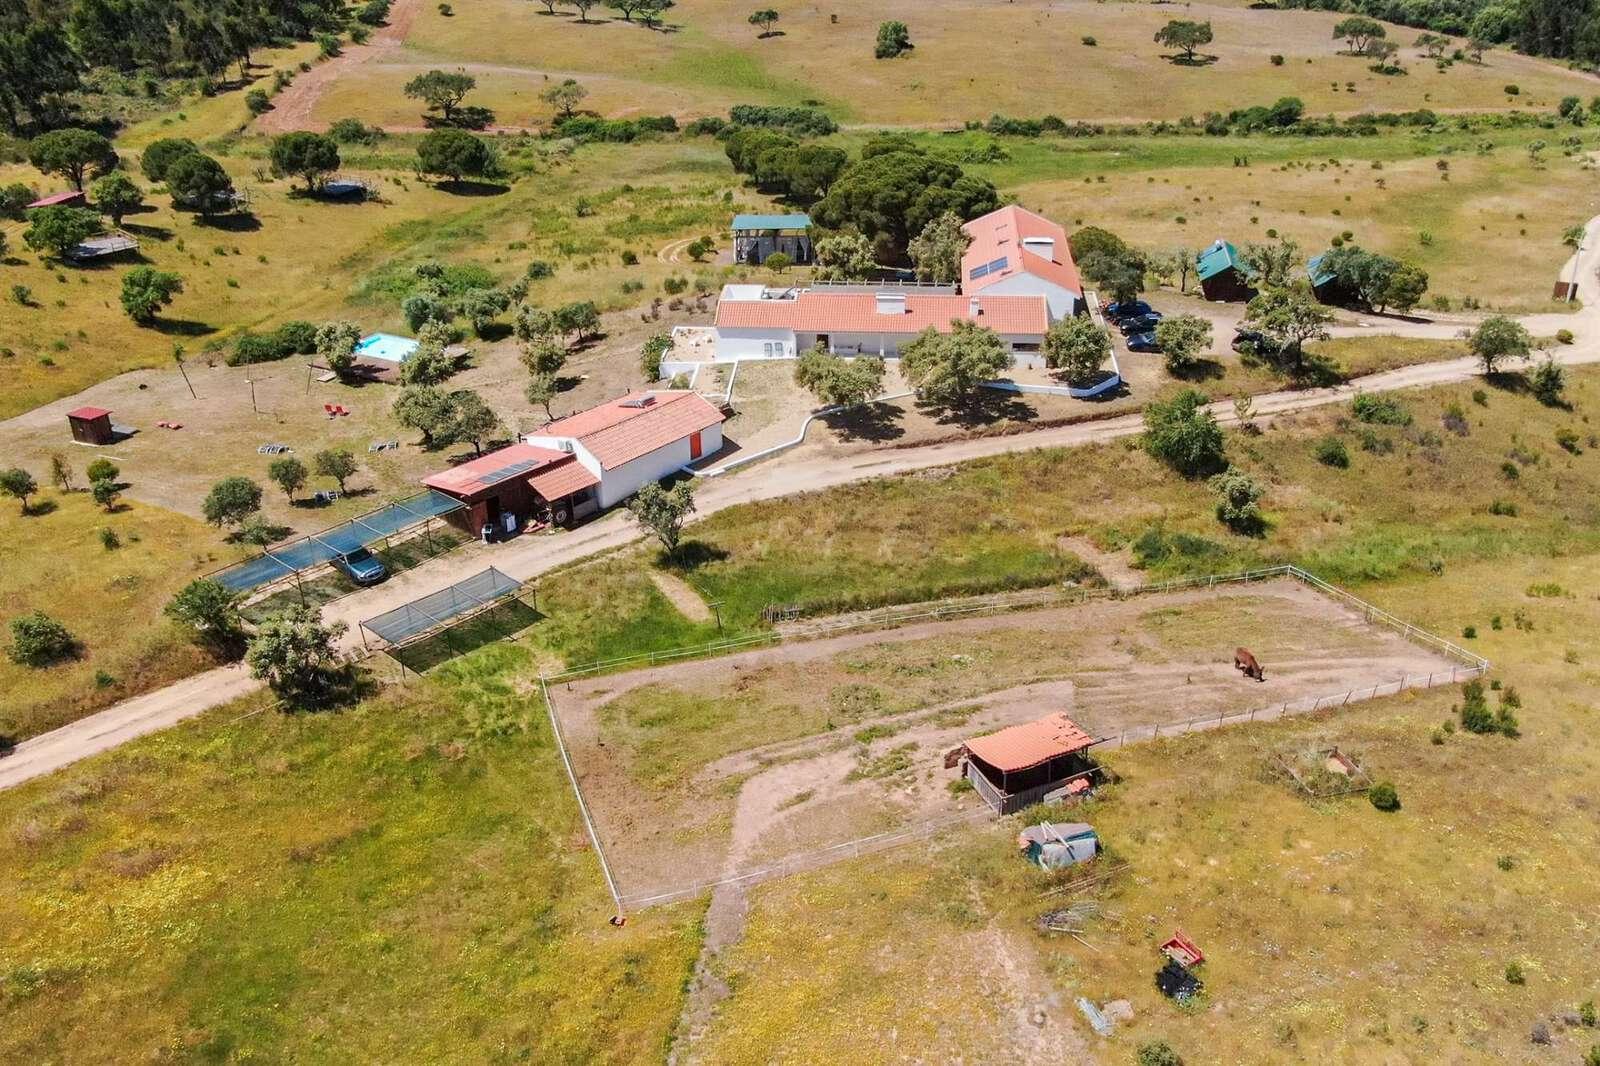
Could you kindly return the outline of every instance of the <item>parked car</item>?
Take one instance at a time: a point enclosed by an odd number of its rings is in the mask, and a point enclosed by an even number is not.
[[[1157,341],[1154,331],[1129,335],[1126,342],[1130,352],[1157,353],[1162,349]]]
[[[1265,356],[1276,354],[1277,346],[1266,334],[1259,331],[1245,329],[1241,329],[1236,332],[1232,342],[1232,349],[1237,352],[1245,352]]]
[[[336,557],[333,561],[334,565],[358,585],[366,586],[378,583],[388,576],[388,570],[384,563],[363,547]]]
[[[1117,324],[1124,336],[1140,333],[1152,332],[1163,318],[1160,312],[1150,312],[1143,314],[1123,319]]]
[[[1151,314],[1153,310],[1149,304],[1141,300],[1134,300],[1123,302],[1113,302],[1106,306],[1104,312],[1107,318],[1113,321],[1118,321],[1125,318]]]

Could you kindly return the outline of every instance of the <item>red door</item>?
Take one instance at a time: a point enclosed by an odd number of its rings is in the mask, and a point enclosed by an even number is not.
[[[691,461],[699,459],[702,455],[703,449],[701,432],[697,431],[690,436],[690,443]]]

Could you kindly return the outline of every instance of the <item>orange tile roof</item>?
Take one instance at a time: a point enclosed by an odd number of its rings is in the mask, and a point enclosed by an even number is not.
[[[599,484],[599,479],[572,456],[568,454],[566,462],[553,464],[529,478],[529,485],[546,501],[556,501],[581,490]]]
[[[524,477],[541,468],[561,460],[572,458],[569,454],[561,451],[519,443],[498,450],[425,478],[424,484],[455,496],[468,497],[515,477]]]
[[[802,332],[916,334],[931,326],[940,332],[950,332],[952,320],[971,320],[970,296],[905,293],[905,313],[880,314],[874,292],[851,293],[805,290],[793,299],[720,301],[717,306],[716,325],[722,328],[779,328]],[[1003,334],[1043,335],[1049,328],[1048,306],[1040,295],[982,297],[977,322]]]
[[[679,390],[641,390],[552,423],[533,435],[543,437],[570,437],[579,440],[605,469],[611,469],[724,421],[722,412],[696,392]]]
[[[988,735],[967,740],[964,745],[968,752],[1001,772],[1015,772],[1024,770],[1060,756],[1083,750],[1093,743],[1092,738],[1064,713],[1058,712],[1032,722],[1007,728]]]
[[[1039,277],[1080,295],[1083,291],[1081,277],[1073,260],[1065,230],[1054,221],[1012,204],[963,224],[963,230],[973,238],[962,260],[962,286],[965,293],[977,292],[999,281],[1025,273]],[[1053,258],[1046,258],[1022,247],[1023,238],[1047,238],[1053,240]],[[973,270],[1001,259],[1006,259],[1006,266],[977,279],[971,277]]]

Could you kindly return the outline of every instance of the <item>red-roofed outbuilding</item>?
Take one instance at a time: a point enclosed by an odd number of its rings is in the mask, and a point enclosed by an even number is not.
[[[1041,801],[1048,794],[1058,791],[1071,795],[1086,790],[1095,765],[1085,754],[1095,740],[1065,713],[1057,712],[1035,721],[1005,728],[996,732],[967,740],[961,748],[966,757],[965,776],[998,813],[1006,814]]]
[[[73,440],[83,444],[101,445],[112,444],[115,438],[115,432],[111,422],[111,410],[93,406],[83,406],[68,412],[67,417]]]

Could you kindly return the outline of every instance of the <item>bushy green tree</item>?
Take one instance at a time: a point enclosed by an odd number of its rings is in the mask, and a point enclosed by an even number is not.
[[[1158,44],[1181,51],[1186,62],[1193,62],[1198,48],[1212,42],[1214,38],[1212,26],[1209,20],[1203,22],[1183,19],[1173,19],[1156,32],[1154,39]]]
[[[779,12],[773,9],[767,8],[752,12],[748,19],[749,24],[759,27],[761,31],[759,36],[764,38],[772,35],[772,26],[778,22],[780,18]]]
[[[1211,478],[1210,484],[1218,496],[1216,515],[1219,521],[1233,531],[1250,536],[1258,535],[1262,531],[1264,523],[1258,504],[1266,490],[1246,474],[1236,469],[1229,469]]]
[[[202,504],[203,515],[208,522],[219,527],[226,525],[240,526],[259,511],[262,497],[261,487],[249,479],[241,476],[231,476],[221,480],[213,486]]]
[[[842,234],[824,238],[816,242],[814,249],[815,266],[812,277],[820,281],[863,281],[872,277],[877,270],[871,243],[859,234]]]
[[[349,628],[342,622],[324,623],[318,609],[301,604],[293,604],[285,610],[264,620],[249,644],[245,658],[253,677],[266,681],[275,695],[292,707],[314,707],[324,704],[337,689],[339,678],[337,640]]]
[[[1150,401],[1143,413],[1145,428],[1143,443],[1148,453],[1186,477],[1206,476],[1219,472],[1227,466],[1222,432],[1214,416],[1205,406],[1207,401],[1205,395],[1193,389],[1184,389],[1167,401]]]
[[[1373,785],[1368,792],[1368,798],[1373,807],[1380,811],[1387,812],[1393,812],[1399,810],[1401,805],[1397,791],[1392,783],[1385,781],[1381,781]]]
[[[451,405],[447,395],[435,386],[417,385],[404,388],[394,402],[392,411],[397,423],[422,433],[422,444],[426,447],[449,442],[438,438],[447,437],[451,415]]]
[[[120,476],[120,468],[111,460],[102,457],[96,459],[89,463],[86,469],[86,475],[90,481],[107,480],[115,481]]]
[[[945,408],[955,408],[971,402],[984,382],[993,380],[1011,366],[1013,358],[995,331],[966,320],[956,320],[950,333],[941,333],[930,326],[902,348],[900,366],[902,374],[921,402]]]
[[[795,364],[794,381],[811,393],[821,403],[827,405],[852,405],[862,403],[880,393],[886,370],[883,360],[864,356],[848,359],[831,353],[819,344],[801,355]]]
[[[93,131],[79,128],[65,128],[41,134],[28,143],[29,163],[44,174],[58,174],[68,179],[79,192],[83,191],[86,176],[92,173],[103,174],[115,169],[118,161],[110,142],[103,136]]]
[[[29,498],[38,492],[37,482],[29,472],[21,468],[0,469],[0,492],[19,501],[22,513],[26,517],[30,512]]]
[[[1087,316],[1073,316],[1056,321],[1050,326],[1043,343],[1043,353],[1047,367],[1060,371],[1069,383],[1083,385],[1090,383],[1103,369],[1112,352],[1110,336]]]
[[[1327,339],[1329,335],[1327,328],[1333,319],[1332,314],[1317,301],[1306,286],[1297,285],[1292,287],[1264,289],[1252,298],[1247,307],[1245,320],[1271,339],[1283,358],[1288,360],[1294,372],[1298,373],[1304,370],[1304,344],[1310,341]]]
[[[952,284],[961,280],[961,260],[972,239],[962,228],[962,220],[952,212],[945,212],[925,225],[919,234],[909,243],[908,252],[919,280],[940,284]]]
[[[148,179],[155,182],[166,182],[169,168],[180,157],[191,154],[198,154],[199,150],[195,142],[187,138],[163,138],[153,142],[144,149],[141,156],[141,168]]]
[[[315,352],[328,368],[342,377],[349,374],[355,362],[355,348],[361,337],[360,329],[354,324],[346,321],[334,321],[325,323],[317,329],[314,338]]]
[[[138,209],[144,202],[144,192],[122,170],[116,170],[96,180],[91,189],[93,203],[98,210],[112,219],[114,225],[120,225],[125,215]]]
[[[458,390],[449,394],[450,406],[450,417],[448,432],[453,442],[465,442],[473,444],[475,454],[482,454],[482,440],[504,429],[496,414],[477,393],[469,390]]]
[[[438,321],[426,321],[418,334],[418,346],[402,363],[400,369],[400,380],[405,386],[424,385],[438,385],[456,372],[456,361],[453,355],[448,354],[451,338],[449,327]]]
[[[668,490],[655,482],[648,483],[626,502],[627,508],[634,519],[645,532],[656,537],[669,557],[675,557],[681,542],[682,529],[688,517],[695,509],[695,483],[693,479],[684,479]]]
[[[101,232],[103,227],[99,214],[91,209],[62,205],[53,205],[33,210],[29,215],[29,225],[23,235],[23,242],[31,249],[49,254],[60,260],[77,245]]]
[[[1251,283],[1259,289],[1289,286],[1295,282],[1301,262],[1301,248],[1296,242],[1288,238],[1281,238],[1273,242],[1247,243],[1241,251],[1240,259],[1251,279]]]
[[[874,54],[877,59],[894,58],[913,48],[908,28],[903,21],[891,20],[880,23],[875,42]]]
[[[316,473],[321,476],[334,478],[341,493],[345,492],[347,482],[359,469],[355,454],[347,448],[331,448],[317,452],[313,458]]]
[[[1212,344],[1212,325],[1210,320],[1191,314],[1181,314],[1163,319],[1157,325],[1155,331],[1156,340],[1162,351],[1167,370],[1174,375],[1181,375],[1190,371],[1199,361],[1201,356]]]
[[[642,347],[641,354],[641,372],[646,383],[658,382],[662,376],[661,365],[664,357],[673,347],[673,341],[670,332],[660,331],[647,338]]]
[[[149,266],[140,266],[132,269],[123,276],[120,297],[123,309],[134,322],[143,325],[151,324],[163,308],[170,304],[174,296],[184,291],[182,279],[176,273],[161,271]]]
[[[197,211],[204,218],[208,218],[220,208],[232,207],[234,190],[232,179],[217,160],[198,152],[192,152],[178,156],[165,167],[165,180],[175,205]]]
[[[313,132],[295,131],[275,137],[269,149],[269,159],[272,173],[278,177],[296,177],[303,180],[307,194],[319,190],[328,177],[339,168],[341,161],[338,145],[331,137]]]
[[[1334,25],[1332,34],[1335,39],[1342,39],[1346,41],[1350,54],[1365,55],[1373,41],[1385,39],[1387,32],[1383,24],[1372,18],[1358,15],[1342,19]]]
[[[498,171],[495,153],[488,143],[461,129],[441,129],[426,133],[418,144],[417,165],[419,174],[440,178],[452,183],[459,183],[466,177],[481,178],[494,177]]]
[[[413,78],[402,88],[405,97],[424,100],[429,109],[438,111],[443,122],[447,124],[454,121],[456,108],[460,106],[466,95],[476,87],[476,80],[463,69],[452,72],[434,69]]]
[[[1502,315],[1495,315],[1484,319],[1468,336],[1468,346],[1481,363],[1485,375],[1492,375],[1498,372],[1502,364],[1509,359],[1527,359],[1530,353],[1532,344],[1531,335],[1521,323]]]
[[[91,481],[90,490],[92,498],[96,504],[108,512],[114,512],[121,495],[121,488],[117,482],[111,479],[97,479]]]
[[[588,95],[588,90],[573,78],[567,78],[553,84],[540,92],[539,99],[556,110],[562,119],[569,119],[575,116],[578,107]]]
[[[1566,379],[1563,367],[1551,356],[1547,356],[1534,370],[1529,376],[1529,382],[1532,393],[1543,404],[1554,407],[1562,405]]]
[[[967,220],[999,208],[998,194],[990,181],[965,174],[957,163],[933,156],[907,137],[888,135],[874,138],[864,145],[859,158],[845,166],[812,211],[812,217],[821,225],[838,230],[854,230],[873,242],[876,257],[882,262],[902,262],[911,239],[936,218],[948,212]]]
[[[268,467],[268,477],[281,488],[292,504],[296,492],[304,486],[308,477],[308,472],[304,463],[292,456],[285,456],[273,460]]]
[[[243,627],[239,606],[241,595],[211,578],[199,578],[190,582],[177,592],[164,608],[164,613],[180,623],[190,627],[204,640],[212,644],[225,646],[235,644],[243,634]]]
[[[11,639],[8,656],[16,663],[36,668],[45,667],[72,656],[76,650],[76,640],[63,624],[38,609],[10,620]]]

